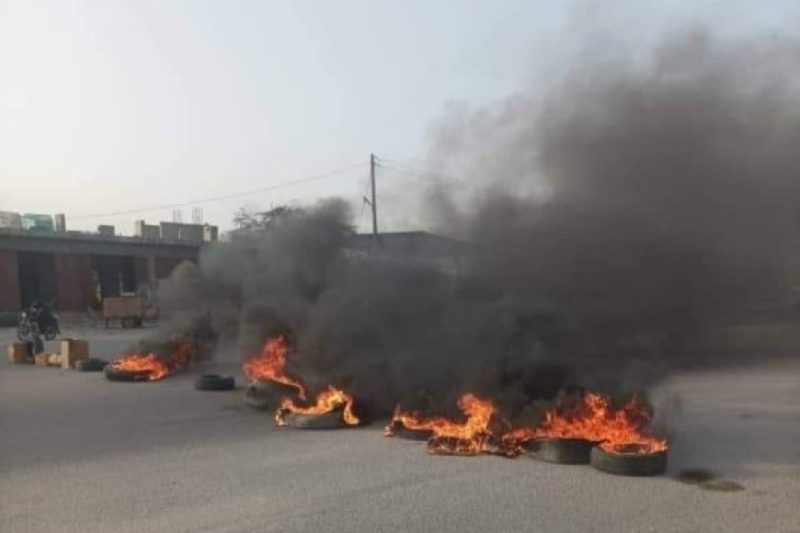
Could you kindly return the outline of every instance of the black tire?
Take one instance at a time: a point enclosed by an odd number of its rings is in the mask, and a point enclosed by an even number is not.
[[[110,381],[130,382],[147,381],[150,375],[150,371],[130,371],[115,369],[112,364],[109,364],[104,367],[103,371],[106,378]]]
[[[221,376],[213,374],[205,374],[207,375],[202,375],[196,378],[194,385],[195,389],[209,391],[225,391],[235,389],[235,379],[230,376]]]
[[[57,337],[58,333],[57,329],[53,326],[49,326],[44,329],[43,336],[44,336],[46,340],[53,340]]]
[[[536,458],[544,461],[559,464],[589,464],[591,452],[595,443],[582,439],[540,439],[532,442],[526,446],[530,454]]]
[[[591,452],[591,465],[598,470],[611,474],[627,476],[651,476],[661,474],[665,472],[667,465],[667,452],[665,451],[648,454],[618,454],[606,452],[597,445]]]
[[[90,359],[80,359],[75,362],[75,370],[85,372],[94,372],[103,371],[106,366],[108,362],[104,360],[98,359],[88,358]]]
[[[244,399],[245,404],[252,408],[257,410],[270,411],[276,409],[277,405],[271,395],[265,394],[261,388],[256,385],[251,385],[245,390]]]
[[[296,397],[296,391],[292,388],[280,384],[270,383],[256,383],[247,387],[244,394],[244,400],[247,405],[256,410],[270,411],[274,411],[278,408],[285,397]]]
[[[432,430],[414,430],[406,428],[403,424],[395,423],[392,428],[392,436],[401,439],[417,441],[428,441],[433,434]]]
[[[342,415],[342,410],[338,409],[331,412],[319,415],[286,414],[285,419],[288,427],[296,429],[336,429],[348,427],[343,420]]]

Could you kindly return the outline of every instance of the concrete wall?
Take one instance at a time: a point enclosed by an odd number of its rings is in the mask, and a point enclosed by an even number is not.
[[[178,241],[179,237],[179,229],[182,224],[178,223],[164,222],[160,222],[160,235],[162,240],[173,242]]]
[[[201,244],[204,239],[204,226],[197,224],[189,224],[170,222],[161,222],[160,227],[161,239],[170,242],[179,242],[193,244]]]
[[[179,231],[179,238],[182,242],[198,244],[202,243],[204,240],[204,226],[197,224],[184,224]]]
[[[168,278],[176,266],[183,262],[183,260],[171,258],[158,257],[156,260],[156,276],[158,280],[164,279]]]
[[[134,268],[135,282],[137,287],[141,285],[146,284],[150,282],[149,272],[148,257],[134,257]]]
[[[67,311],[84,311],[91,305],[94,295],[91,271],[91,257],[84,254],[54,254],[56,277],[56,288],[57,294],[56,299],[57,309]]]
[[[160,229],[159,225],[150,225],[146,224],[144,220],[139,220],[135,222],[134,236],[147,240],[156,240],[160,239]]]
[[[0,311],[18,311],[20,308],[17,252],[9,250],[0,250]]]
[[[205,242],[218,242],[219,231],[217,226],[209,225],[203,225],[203,238]]]

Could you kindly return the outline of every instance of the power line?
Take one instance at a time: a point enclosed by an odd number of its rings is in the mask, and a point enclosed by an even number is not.
[[[361,161],[360,163],[299,179],[241,192],[178,203],[167,204],[127,210],[86,215],[71,216],[71,220],[79,220],[141,213],[168,209],[187,206],[202,203],[209,203],[271,191],[305,183],[316,181],[337,175],[359,167],[362,167],[368,163]]]
[[[440,178],[446,181],[455,181],[455,179],[450,177],[433,175],[434,174],[425,174],[400,167],[394,164],[385,164],[380,167],[397,172],[417,181],[429,184],[436,184],[439,180],[434,178]]]
[[[429,182],[436,182],[437,180],[455,182],[461,181],[461,179],[455,176],[444,174],[431,172],[427,170],[415,168],[413,164],[410,165],[405,162],[389,158],[381,158],[380,161],[384,163],[382,166],[411,176],[417,177],[419,180]]]
[[[420,172],[425,172],[428,166],[425,162],[411,158],[407,158],[385,157],[385,156],[380,158],[380,161],[384,161],[393,164],[400,164],[400,165],[414,170]]]

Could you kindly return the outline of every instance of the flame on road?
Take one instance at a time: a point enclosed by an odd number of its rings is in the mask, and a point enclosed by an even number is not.
[[[635,398],[630,399],[624,406],[616,407],[608,397],[597,393],[587,393],[576,403],[551,408],[545,413],[543,421],[536,426],[518,428],[504,435],[503,440],[520,443],[541,439],[582,439],[598,443],[601,448],[611,453],[647,454],[667,450],[667,440],[650,435],[645,429],[652,419],[652,413],[644,403]]]
[[[160,357],[153,353],[136,353],[122,357],[110,363],[111,367],[115,370],[126,372],[148,372],[147,379],[151,381],[159,380],[184,369],[188,364],[195,348],[191,343],[182,341],[174,341],[173,349],[169,357],[165,358]]]
[[[358,425],[360,421],[353,411],[353,398],[345,392],[330,385],[326,390],[317,395],[314,404],[306,407],[296,405],[291,398],[285,398],[275,414],[274,420],[276,425],[281,426],[287,426],[286,416],[290,414],[311,415],[323,415],[334,411],[338,409],[342,409],[342,418],[345,423],[349,425]]]
[[[285,369],[289,348],[285,338],[281,336],[268,338],[262,349],[261,354],[245,361],[243,365],[243,372],[252,383],[270,381],[278,383],[294,388],[297,392],[299,399],[306,400],[306,390],[302,383],[286,374]]]
[[[489,427],[496,412],[496,408],[492,401],[479,398],[471,393],[466,393],[459,398],[457,405],[464,415],[464,419],[460,421],[452,420],[442,416],[427,417],[416,412],[404,412],[398,406],[390,423],[385,429],[385,436],[393,436],[395,429],[400,426],[412,431],[431,431],[432,435],[428,442],[428,452],[437,454],[460,455],[476,455],[482,453],[490,453],[508,456],[514,456],[518,454],[515,446],[495,440]]]

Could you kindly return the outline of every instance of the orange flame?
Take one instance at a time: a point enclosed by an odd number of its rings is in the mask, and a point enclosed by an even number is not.
[[[285,371],[287,356],[289,349],[284,336],[268,337],[260,355],[246,360],[243,365],[243,371],[251,382],[273,381],[296,389],[300,399],[306,400],[306,392],[302,383],[288,376]]]
[[[193,353],[194,347],[191,343],[180,341],[173,342],[174,347],[173,351],[168,359],[159,358],[155,353],[137,353],[122,357],[110,363],[113,368],[120,371],[137,372],[149,372],[147,377],[149,381],[155,381],[182,370],[186,367]]]
[[[496,447],[490,443],[491,432],[489,427],[496,410],[494,404],[488,400],[483,400],[468,392],[460,397],[457,404],[467,419],[462,422],[455,422],[441,416],[437,417],[427,418],[415,412],[402,412],[398,406],[395,410],[392,420],[386,427],[384,432],[386,436],[393,436],[395,428],[401,425],[410,430],[427,430],[433,432],[428,444],[428,452],[435,453],[457,455],[476,455],[483,452],[498,453]],[[509,455],[508,451],[502,451],[502,455]]]
[[[577,405],[554,407],[546,412],[542,423],[536,427],[526,427],[515,429],[503,436],[503,440],[520,443],[542,438],[581,439],[600,443],[600,447],[606,451],[613,453],[647,454],[667,450],[667,440],[649,435],[644,429],[651,420],[652,415],[645,405],[634,398],[620,408],[614,407],[609,397],[594,393],[587,393]]]
[[[342,390],[329,386],[326,390],[318,394],[313,405],[306,407],[298,407],[291,398],[284,398],[274,417],[275,424],[279,426],[287,426],[285,418],[288,414],[315,415],[319,415],[326,414],[343,407],[343,419],[346,424],[351,425],[358,425],[360,421],[353,411],[353,398]]]

